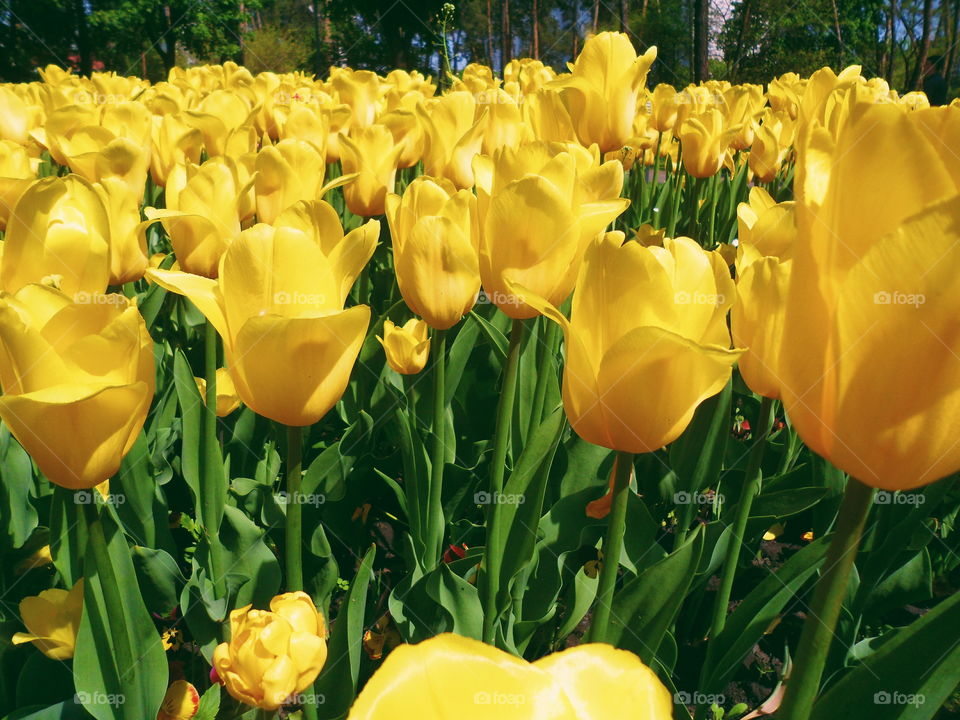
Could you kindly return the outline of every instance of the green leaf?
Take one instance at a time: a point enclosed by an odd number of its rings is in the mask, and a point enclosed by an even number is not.
[[[345,714],[355,699],[359,674],[368,587],[373,575],[372,569],[377,547],[373,545],[366,553],[344,599],[330,635],[327,662],[313,686],[317,696],[323,698],[324,717],[338,717]]]
[[[193,495],[195,503],[200,503],[200,444],[203,403],[188,361],[182,351],[177,349],[174,359],[174,380],[180,408],[182,445],[180,457],[182,474]]]
[[[797,514],[814,506],[827,495],[828,491],[824,488],[818,487],[807,487],[795,489],[762,493],[756,498],[750,512],[751,519],[760,518],[782,518]]]
[[[698,407],[688,428],[669,448],[670,466],[676,472],[678,479],[677,489],[695,493],[712,484],[719,475],[731,429],[731,413],[732,385],[729,381],[718,394],[706,400]]]
[[[174,559],[166,551],[140,546],[132,546],[131,553],[134,567],[149,611],[163,617],[169,617],[179,602],[179,587],[183,585],[184,579]]]
[[[0,476],[3,480],[0,484],[0,529],[7,537],[2,546],[13,549],[20,548],[29,538],[38,523],[38,513],[29,499],[34,479],[32,462],[29,456],[19,443],[13,437],[5,424],[0,423]]]
[[[480,640],[482,636],[483,611],[477,588],[452,572],[447,563],[441,563],[437,570],[427,575],[425,579],[425,591],[450,617],[451,623],[450,632]]]
[[[148,442],[145,434],[141,432],[130,451],[122,460],[118,475],[111,481],[110,490],[119,516],[127,532],[132,535],[140,546],[161,547],[169,552],[175,552],[175,548],[169,529],[169,511],[162,493],[154,477],[150,463]]]
[[[72,699],[51,706],[45,707],[37,705],[21,708],[5,716],[2,720],[89,720],[90,715],[83,707]]]
[[[509,342],[504,334],[498,329],[474,310],[472,310],[468,316],[475,322],[490,344],[497,356],[500,363],[504,365],[507,357]]]
[[[221,690],[219,684],[213,684],[201,696],[196,715],[194,716],[193,720],[215,720],[220,707],[221,699]]]
[[[839,718],[874,720],[927,720],[935,716],[960,682],[960,603],[960,593],[955,593],[935,608],[908,626],[897,631],[894,637],[852,670],[844,675],[823,694],[812,710],[811,720],[832,720]]]

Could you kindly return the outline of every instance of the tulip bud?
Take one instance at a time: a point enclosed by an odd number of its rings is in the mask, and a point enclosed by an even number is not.
[[[389,366],[397,373],[405,375],[411,375],[419,373],[425,366],[429,356],[430,342],[427,336],[428,332],[428,324],[415,318],[406,322],[402,327],[398,327],[388,319],[384,323],[383,337],[376,337],[384,349]]]
[[[54,660],[67,660],[73,657],[82,614],[83,602],[83,580],[81,577],[70,591],[56,588],[44,590],[37,596],[25,597],[19,604],[21,618],[29,631],[25,633],[16,633],[12,638],[13,645],[31,642],[48,657]]]
[[[181,679],[170,684],[163,699],[157,720],[190,720],[196,715],[199,708],[200,698],[198,691],[191,683]]]

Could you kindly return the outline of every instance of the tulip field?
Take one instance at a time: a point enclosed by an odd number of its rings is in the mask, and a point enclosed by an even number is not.
[[[499,76],[480,63],[438,76],[332,67],[327,75],[254,73],[232,62],[173,69],[162,83],[100,71],[84,76],[48,65],[33,82],[0,85],[0,720],[408,720],[750,720],[938,720],[960,716],[960,319],[960,103],[932,108],[923,92],[899,93],[854,66],[771,78],[767,84],[648,85],[657,48],[639,54],[625,33],[592,34],[566,69],[514,58]]]

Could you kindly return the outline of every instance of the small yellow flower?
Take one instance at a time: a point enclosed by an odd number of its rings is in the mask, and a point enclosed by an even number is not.
[[[42,591],[39,596],[31,596],[23,599],[20,603],[20,614],[29,632],[15,634],[11,640],[15,644],[31,642],[48,657],[55,660],[67,660],[73,657],[82,613],[83,601],[83,580],[79,579],[71,591],[55,588]]]

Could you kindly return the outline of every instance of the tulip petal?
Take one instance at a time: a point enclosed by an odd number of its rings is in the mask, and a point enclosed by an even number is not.
[[[229,337],[227,323],[223,308],[222,296],[216,280],[180,271],[164,270],[151,268],[146,271],[146,276],[154,282],[172,292],[188,297],[206,318],[210,321],[225,340]]]

